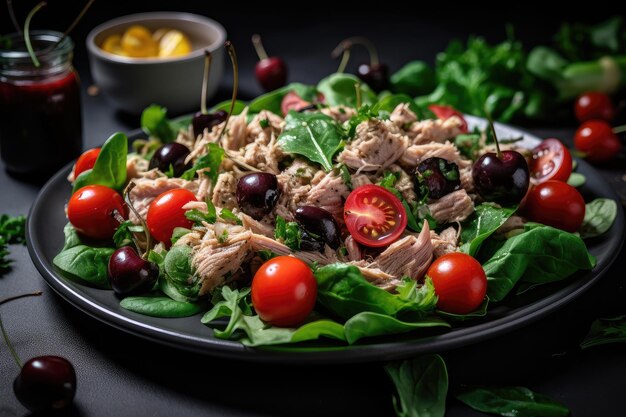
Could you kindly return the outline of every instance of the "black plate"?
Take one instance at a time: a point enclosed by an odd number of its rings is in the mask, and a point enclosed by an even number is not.
[[[474,343],[503,334],[530,323],[562,307],[590,288],[606,271],[620,250],[623,241],[624,219],[623,211],[619,210],[615,223],[609,232],[589,243],[589,249],[597,258],[597,265],[593,271],[578,274],[563,282],[544,286],[504,301],[491,309],[485,318],[468,322],[447,331],[435,330],[419,331],[400,336],[371,339],[353,346],[306,346],[279,348],[248,348],[238,343],[214,338],[210,329],[200,323],[200,316],[176,319],[163,319],[144,316],[122,309],[112,291],[91,288],[64,277],[52,264],[52,260],[63,246],[63,228],[66,223],[64,207],[70,196],[71,188],[65,179],[72,166],[68,165],[50,179],[40,192],[30,211],[27,226],[27,239],[29,252],[35,265],[48,283],[59,295],[84,312],[114,327],[157,342],[202,353],[246,360],[303,363],[363,362],[398,359],[429,352],[438,352]],[[578,171],[587,177],[587,182],[582,190],[586,200],[601,196],[618,200],[615,193],[596,171],[583,161],[579,161]],[[524,136],[525,145],[532,146],[539,139],[517,129],[502,125],[496,125],[500,137]],[[468,117],[470,124],[484,125],[484,120]],[[142,132],[134,132],[131,138],[143,137]]]

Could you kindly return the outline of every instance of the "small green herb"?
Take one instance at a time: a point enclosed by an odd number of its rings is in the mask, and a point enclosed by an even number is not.
[[[346,186],[347,186],[348,190],[352,190],[353,189],[351,176],[348,167],[344,164],[340,164],[339,169],[343,181]]]
[[[264,129],[270,127],[270,124],[269,119],[265,118],[266,119],[262,119],[259,121],[260,127]]]
[[[225,154],[225,150],[215,143],[209,143],[207,146],[208,151],[196,161],[192,168],[184,172],[181,178],[187,180],[192,180],[198,170],[208,168],[208,172],[204,172],[211,178],[213,184],[216,184],[219,173],[219,169]]]
[[[275,257],[279,256],[279,255],[270,250],[261,250],[257,252],[257,254],[263,261],[267,261]]]
[[[117,248],[124,246],[131,245],[133,242],[133,233],[143,233],[143,227],[139,225],[134,225],[129,219],[119,225],[113,236],[114,242]]]
[[[141,126],[144,131],[151,136],[157,138],[166,143],[174,141],[176,138],[177,132],[170,122],[167,118],[167,108],[153,104],[145,109],[142,113],[141,118]]]
[[[294,222],[287,222],[282,216],[277,216],[276,218],[275,233],[275,238],[283,243],[291,249],[295,251],[300,249],[302,237],[302,231],[298,223]]]
[[[182,237],[191,232],[191,230],[186,228],[180,227],[175,227],[172,233],[171,242],[173,246],[181,237]]]
[[[218,243],[223,244],[228,240],[229,235],[227,230],[225,228],[221,234],[217,236]]]
[[[226,221],[234,223],[238,225],[242,225],[242,221],[230,210],[226,208],[222,208],[220,212],[220,218]]]

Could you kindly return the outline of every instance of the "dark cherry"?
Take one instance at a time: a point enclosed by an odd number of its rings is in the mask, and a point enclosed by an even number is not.
[[[432,157],[421,162],[416,169],[415,174],[418,178],[416,189],[417,193],[421,196],[425,194],[423,187],[426,187],[430,198],[434,199],[438,199],[454,191],[460,189],[460,175],[458,167],[455,163],[446,160],[442,158]]]
[[[225,121],[228,115],[227,111],[219,110],[213,113],[207,113],[197,112],[192,119],[192,124],[195,137],[204,133],[204,129],[208,129],[209,133],[213,127]]]
[[[171,166],[172,166],[175,178],[181,176],[185,171],[191,167],[190,163],[185,164],[185,160],[190,153],[189,149],[185,146],[179,143],[167,143],[156,150],[152,158],[151,158],[149,167],[150,169],[157,168],[162,172],[168,172]]]
[[[280,58],[275,56],[262,59],[255,64],[255,76],[265,91],[273,91],[285,85],[287,80],[288,71],[285,62]]]
[[[472,168],[472,175],[475,187],[480,196],[487,201],[492,201],[502,205],[511,205],[518,204],[525,196],[529,186],[529,170],[527,162],[523,155],[515,151],[502,151],[500,157],[495,153],[490,152],[483,155],[475,162]]]
[[[269,173],[252,173],[246,175],[239,179],[237,186],[236,193],[237,202],[241,210],[255,219],[259,220],[267,214],[271,212],[280,196],[280,190],[276,175]]]
[[[336,222],[331,213],[321,208],[313,206],[301,206],[296,209],[295,216],[298,223],[310,234],[318,236],[333,249],[338,249],[341,243],[339,227]]]
[[[359,65],[357,72],[358,77],[371,88],[376,92],[380,92],[389,89],[389,69],[387,65],[380,63],[375,64],[363,64]]]
[[[140,257],[134,249],[128,246],[124,246],[116,250],[109,259],[108,268],[108,276],[111,286],[116,293],[120,295],[125,295],[149,290],[156,281],[159,275],[159,268],[155,263],[147,261]]]
[[[301,234],[300,251],[311,251],[324,252],[325,242],[322,238],[316,235],[311,234],[305,229],[301,227]]]
[[[72,403],[76,390],[76,376],[74,368],[67,359],[56,356],[39,356],[31,359],[24,364],[19,374],[15,379],[13,384],[14,392],[20,403],[33,412],[56,410],[67,407]]]

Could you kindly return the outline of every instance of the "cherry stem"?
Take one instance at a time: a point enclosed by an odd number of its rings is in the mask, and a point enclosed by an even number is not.
[[[30,24],[33,17],[40,9],[48,4],[45,2],[40,2],[29,12],[26,18],[24,26],[24,30],[23,34],[27,50],[35,67],[39,68],[41,65],[33,48],[31,43],[30,34]]]
[[[262,43],[261,36],[258,34],[254,34],[252,37],[252,42],[255,50],[260,60],[263,60],[268,59],[268,55]]]
[[[119,225],[124,224],[125,220],[118,211],[119,210],[115,209],[111,212],[111,217],[118,222]],[[137,249],[138,253],[139,252],[141,251],[139,243],[135,236],[134,232],[130,231],[132,238],[132,240]]]
[[[626,132],[626,125],[623,125],[615,127],[612,129],[613,133],[618,134],[625,132]]]
[[[7,0],[7,6],[11,22],[19,35],[22,35],[22,30],[16,18],[12,0]]]
[[[5,342],[7,345],[11,353],[19,368],[22,368],[22,363],[9,338],[3,323],[1,315],[0,316],[0,329],[4,338]],[[43,293],[40,291],[31,293],[23,294],[16,296],[10,297],[0,301],[0,306],[11,301],[23,298],[34,296],[41,296]]]
[[[229,111],[225,120],[224,125],[216,141],[216,143],[220,144],[221,139],[223,136],[227,127],[230,118],[234,110],[235,103],[237,98],[238,86],[239,79],[238,72],[238,66],[236,54],[234,47],[230,41],[225,41],[225,47],[231,60],[233,68],[233,85],[232,96]]]
[[[91,6],[95,1],[96,0],[89,0],[74,20],[66,30],[60,40],[53,45],[52,50],[54,49],[63,42],[68,35],[75,27],[79,22]]]
[[[368,39],[363,37],[358,36],[356,37],[351,37],[344,40],[336,47],[332,54],[336,59],[343,50],[351,48],[354,45],[359,45],[363,46],[367,49],[370,56],[370,65],[375,66],[379,64],[379,58],[377,50],[374,44]]]
[[[146,239],[146,251],[142,253],[140,246],[135,242],[137,249],[143,259],[146,256],[152,248],[152,242],[150,233],[144,220],[139,214],[136,210],[131,199],[130,194],[132,190],[136,185],[135,181],[131,181],[124,190],[124,198],[129,208],[135,215],[139,220],[143,228]]]
[[[488,116],[488,122],[493,135],[496,147],[496,153],[498,158],[500,159],[502,158],[502,154],[500,149],[498,140],[494,124],[490,116]]]
[[[356,103],[356,105],[357,111],[361,106],[362,99],[361,94],[361,84],[357,82],[356,84],[355,82]]]
[[[342,58],[338,68],[336,72],[339,73],[343,73],[345,70],[348,64],[350,57],[350,50],[351,49],[347,48],[343,50]]]
[[[201,113],[206,114],[208,113],[206,105],[206,101],[210,68],[212,60],[212,56],[209,50],[205,50],[204,69],[202,84],[201,103]]]

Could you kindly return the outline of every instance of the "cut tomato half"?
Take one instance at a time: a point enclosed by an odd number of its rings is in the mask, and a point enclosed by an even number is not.
[[[532,159],[530,165],[530,180],[535,184],[540,184],[550,180],[567,181],[571,174],[572,170],[572,158],[570,153],[566,146],[557,139],[551,138],[544,140],[532,150]]]
[[[359,187],[351,192],[344,205],[344,218],[348,231],[357,242],[370,247],[379,247],[386,246],[397,240],[406,227],[407,223],[407,217],[404,207],[398,198],[381,186],[369,184]]]
[[[429,110],[433,112],[438,119],[446,120],[451,117],[454,116],[458,117],[462,123],[460,130],[464,133],[468,133],[468,125],[462,114],[462,113],[450,106],[432,104],[428,106]]]

